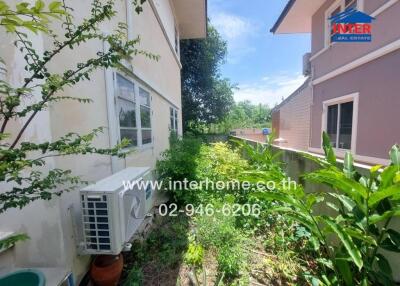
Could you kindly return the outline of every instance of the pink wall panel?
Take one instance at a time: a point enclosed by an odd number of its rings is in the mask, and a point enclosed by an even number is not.
[[[309,144],[310,122],[310,110],[312,98],[311,97],[312,92],[310,86],[308,86],[298,94],[280,108],[280,122],[279,137],[285,139],[286,141],[282,146],[305,151],[308,149]]]
[[[322,106],[324,101],[356,92],[359,92],[359,111],[356,153],[360,155],[386,159],[391,146],[396,143],[400,143],[400,50],[392,53],[331,79],[314,86],[314,100],[312,108],[312,115],[311,126],[312,130],[311,147],[319,148],[321,144],[321,134]]]

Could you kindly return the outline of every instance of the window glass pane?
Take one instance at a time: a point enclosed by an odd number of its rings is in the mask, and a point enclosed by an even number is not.
[[[151,134],[151,130],[142,130],[142,144],[145,145],[143,144],[148,144],[152,142]]]
[[[170,129],[173,130],[175,129],[174,118],[175,117],[170,117]]]
[[[120,96],[134,100],[134,84],[130,81],[118,74],[117,75],[117,85],[119,93],[119,97]]]
[[[171,130],[175,130],[175,124],[174,115],[175,111],[171,106],[170,108],[170,128]]]
[[[333,147],[336,147],[337,133],[337,129],[338,109],[338,105],[331,105],[333,106],[328,106],[327,119],[327,133],[329,136]]]
[[[333,17],[331,16],[335,16],[335,15],[340,13],[341,11],[341,6],[338,6],[331,14],[330,16]]]
[[[356,9],[357,7],[357,0],[345,0],[345,7],[346,11],[348,9]]]
[[[175,130],[178,130],[178,113],[176,109],[175,111],[174,118],[175,126]]]
[[[131,141],[131,145],[130,143],[129,147],[133,146],[137,146],[137,130],[131,129],[122,129],[121,128],[120,133],[121,140],[125,138]]]
[[[331,13],[329,18],[330,18],[341,12],[341,6],[338,7]],[[331,25],[331,20],[328,19],[330,27],[331,38],[332,37],[336,34],[334,31],[333,27]]]
[[[136,127],[135,107],[135,103],[129,101],[121,98],[118,98],[117,104],[119,117],[120,127]]]
[[[139,101],[140,105],[150,106],[150,94],[146,91],[140,88],[139,89]]]
[[[140,106],[141,123],[141,127],[144,128],[151,128],[151,123],[150,108],[144,106]]]
[[[344,149],[351,149],[352,130],[353,110],[353,102],[349,102],[347,103],[341,104],[340,113],[340,123],[339,142],[339,146],[337,147]]]

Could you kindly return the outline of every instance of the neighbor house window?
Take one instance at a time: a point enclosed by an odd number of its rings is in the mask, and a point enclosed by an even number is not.
[[[353,95],[345,96],[341,98],[331,100],[324,103],[324,120],[325,124],[324,129],[330,138],[331,143],[334,148],[341,149],[350,150],[354,150],[352,145],[354,144],[355,128],[356,120],[357,113],[355,112],[358,99],[358,94]]]
[[[178,110],[172,107],[170,107],[170,129],[173,131],[177,132],[178,130]]]
[[[139,88],[139,95],[140,113],[141,129],[142,145],[144,145],[152,143],[152,139],[151,118],[151,113],[150,102],[151,100],[149,92],[148,92],[141,88]]]
[[[340,0],[336,2],[326,11],[325,38],[325,44],[328,45],[331,43],[331,40],[335,33],[331,24],[331,22],[330,18],[336,15],[349,9],[360,9],[363,0]]]
[[[131,141],[130,147],[137,146],[138,144],[138,138],[136,116],[135,90],[134,84],[130,81],[118,74],[117,75],[117,106],[119,121],[120,135],[120,139],[127,139]]]
[[[329,24],[328,22],[329,27],[330,35],[329,41],[331,41],[332,37],[338,32],[335,33],[334,29],[332,28],[331,21],[329,20],[332,16],[333,17],[341,12],[341,7],[340,5],[329,14],[328,18]]]
[[[332,145],[336,148],[345,149],[351,149],[352,124],[353,108],[353,102],[344,103],[335,105],[328,106],[327,125],[327,132],[330,137]]]
[[[357,9],[357,0],[345,0],[344,6],[344,10],[351,9]]]

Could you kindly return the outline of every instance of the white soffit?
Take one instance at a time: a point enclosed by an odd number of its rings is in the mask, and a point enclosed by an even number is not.
[[[180,38],[182,39],[205,38],[207,33],[206,34],[207,24],[207,0],[172,0],[179,25]]]
[[[312,17],[317,10],[321,7],[325,0],[290,0],[289,2],[271,31],[277,34],[294,33],[311,33]]]

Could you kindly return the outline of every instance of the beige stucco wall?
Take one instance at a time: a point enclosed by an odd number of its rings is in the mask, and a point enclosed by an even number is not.
[[[38,267],[42,266],[53,267],[57,267],[65,265],[66,255],[64,248],[63,238],[64,234],[60,222],[60,210],[59,206],[60,200],[57,198],[51,201],[38,201],[33,203],[26,207],[21,211],[17,209],[12,209],[0,215],[0,232],[6,232],[11,231],[19,233],[25,233],[29,235],[30,239],[3,253],[0,253],[0,272],[11,267]],[[7,34],[2,30],[0,33],[0,55],[6,62],[5,67],[7,70],[4,80],[16,86],[21,86],[24,78],[28,75],[24,70],[25,61],[13,44],[14,38]],[[52,137],[50,125],[51,117],[49,110],[43,110],[29,126],[23,136],[23,141],[40,142],[51,141]],[[17,132],[23,125],[26,119],[12,120],[5,131],[11,134],[11,138],[15,138]],[[44,50],[43,39],[41,35],[36,36],[29,34],[33,45],[39,53]],[[36,91],[32,91],[33,98],[24,98],[24,103],[28,104],[41,99],[41,94]],[[51,158],[46,158],[46,165],[42,170],[45,172],[56,167],[55,160]],[[0,191],[10,190],[12,186],[8,184],[0,183]],[[39,156],[37,153],[31,156]]]
[[[174,7],[171,1],[173,0],[152,0],[156,9],[157,9],[160,19],[164,24],[165,29],[167,36],[173,47],[175,50],[175,32],[177,32],[179,38],[179,31],[178,27],[179,25],[177,21],[176,16],[174,12]]]
[[[149,92],[152,98],[152,128],[154,140],[152,146],[137,150],[123,161],[121,166],[154,166],[162,151],[168,147],[169,125],[169,108],[173,106],[178,109],[179,121],[179,132],[182,132],[181,113],[180,62],[171,47],[168,36],[174,32],[173,13],[170,5],[159,5],[155,11],[147,1],[142,14],[138,15],[133,12],[130,26],[134,35],[142,37],[139,48],[160,56],[159,62],[140,56],[132,59],[132,81]],[[76,249],[76,242],[80,238],[75,236],[74,224],[79,220],[79,199],[78,192],[73,192],[48,202],[36,202],[21,210],[12,210],[0,215],[0,231],[17,231],[26,232],[32,239],[21,243],[5,253],[0,253],[0,269],[12,267],[61,267],[68,271],[73,271],[78,280],[87,271],[88,256],[78,256]],[[117,118],[109,118],[107,101],[106,76],[105,70],[98,70],[92,76],[90,81],[80,83],[73,88],[67,88],[61,95],[92,98],[93,102],[89,104],[81,104],[74,101],[65,101],[51,105],[47,110],[34,120],[24,139],[26,141],[55,140],[69,132],[84,134],[100,126],[106,127],[105,131],[94,140],[95,147],[108,148],[113,140],[108,129],[110,120],[117,120]],[[108,156],[88,155],[90,156],[79,156],[61,157],[49,160],[49,168],[71,169],[75,175],[80,175],[86,180],[93,182],[112,174],[112,159]],[[67,51],[57,57],[57,61],[48,67],[53,72],[63,72],[66,68],[71,67],[103,50],[103,43],[92,41],[73,51]],[[22,79],[23,62],[10,40],[1,42],[0,56],[7,60],[8,76],[12,75],[18,79]],[[118,12],[117,17],[109,24],[103,27],[103,32],[110,32],[119,22],[127,22],[125,1],[116,1]],[[77,22],[84,16],[88,14],[90,1],[80,1],[78,6],[74,0],[74,15]],[[33,41],[48,48],[50,42],[40,36],[32,36]],[[7,131],[12,133],[22,124],[17,122]],[[166,19],[162,23],[164,30],[160,24],[159,19]],[[163,17],[156,17],[156,11]],[[3,32],[0,37],[5,40]]]
[[[280,108],[279,125],[279,137],[285,139],[285,143],[282,143],[282,146],[305,151],[308,150],[310,130],[310,112],[312,101],[312,94],[311,87],[308,86],[297,94],[297,95],[292,98]]]

